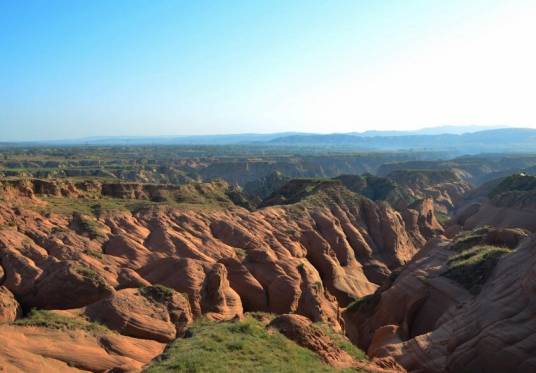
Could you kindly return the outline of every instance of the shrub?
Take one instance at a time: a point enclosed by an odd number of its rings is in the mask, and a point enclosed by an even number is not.
[[[450,217],[448,214],[440,213],[436,213],[436,217],[439,223],[443,225],[447,223],[449,221]]]
[[[152,285],[148,286],[144,286],[139,289],[140,294],[152,301],[159,303],[163,303],[171,300],[174,294],[174,290],[165,286],[161,285]]]
[[[77,227],[79,232],[83,234],[86,234],[89,238],[93,239],[104,238],[105,235],[100,224],[96,220],[92,219],[87,216],[80,214],[75,213],[73,216],[73,221]]]
[[[103,253],[92,249],[86,249],[82,251],[87,255],[94,257],[98,259],[103,259]]]

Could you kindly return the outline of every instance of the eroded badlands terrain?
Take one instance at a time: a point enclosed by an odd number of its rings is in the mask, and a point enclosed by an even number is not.
[[[476,186],[466,172],[455,168],[442,171],[392,171],[388,177],[345,175],[330,179],[280,179],[276,185],[259,184],[269,191],[253,195],[225,181],[191,182],[182,185],[129,183],[93,178],[88,179],[13,177],[0,181],[0,367],[8,372],[51,371],[135,372],[140,371],[208,371],[211,357],[223,358],[233,368],[233,356],[251,371],[282,371],[461,372],[526,372],[536,370],[535,242],[530,233],[534,230],[534,177],[519,174]]]

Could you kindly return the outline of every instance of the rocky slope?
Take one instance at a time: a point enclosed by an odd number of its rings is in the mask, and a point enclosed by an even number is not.
[[[464,179],[464,174],[458,170],[454,169],[447,169],[445,170],[398,170],[390,173],[385,177],[395,183],[400,191],[399,195],[392,197],[393,205],[403,209],[408,204],[404,201],[413,201],[428,198],[433,200],[435,212],[446,215],[452,212],[466,193],[473,189],[472,185]]]
[[[454,171],[466,181],[477,186],[497,178],[508,176],[516,172],[524,171],[531,174],[536,164],[536,157],[532,154],[478,154],[480,155],[458,157],[450,160],[431,160],[390,162],[380,166],[377,172],[377,176],[385,176],[398,170],[421,170],[442,171],[447,170]]]
[[[536,344],[535,333],[536,307],[534,303],[534,277],[536,240],[521,229],[508,229],[480,228],[471,232],[463,232],[451,240],[437,239],[429,243],[428,247],[420,251],[416,256],[393,281],[387,283],[373,295],[366,297],[347,308],[344,313],[348,335],[357,345],[366,350],[371,357],[391,356],[411,372],[527,372],[536,370]]]
[[[2,180],[0,219],[0,283],[2,291],[0,336],[16,342],[0,346],[0,365],[15,371],[28,371],[40,363],[52,370],[135,371],[162,352],[165,344],[182,335],[192,320],[201,316],[220,321],[240,318],[248,311],[301,314],[313,321],[326,323],[336,330],[343,328],[341,309],[357,298],[373,293],[397,268],[411,260],[432,233],[442,229],[434,219],[431,201],[423,201],[404,214],[383,203],[377,203],[351,191],[340,183],[317,183],[304,194],[297,190],[288,192],[299,197],[284,205],[272,201],[254,212],[243,208],[240,193],[224,182],[186,184],[179,187],[152,185],[22,179]],[[48,311],[38,315],[29,311],[34,308]],[[29,337],[34,343],[23,345]]]
[[[461,202],[451,222],[465,229],[471,229],[480,225],[490,225],[503,228],[516,227],[527,229],[531,231],[536,231],[536,177],[523,174],[516,174],[497,179],[484,184],[470,193],[468,193]]]

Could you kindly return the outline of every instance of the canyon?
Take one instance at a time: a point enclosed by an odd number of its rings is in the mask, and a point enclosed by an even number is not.
[[[487,181],[480,171],[452,164],[441,169],[385,166],[378,168],[384,176],[344,174],[331,178],[298,178],[272,172],[246,187],[223,179],[166,184],[91,178],[13,176],[0,179],[0,367],[9,372],[44,371],[164,371],[183,347],[213,330],[232,335],[242,328],[264,341],[285,337],[296,355],[310,353],[316,365],[311,371],[415,372],[502,371],[530,371],[536,369],[534,331],[534,238],[533,177],[522,173]]]

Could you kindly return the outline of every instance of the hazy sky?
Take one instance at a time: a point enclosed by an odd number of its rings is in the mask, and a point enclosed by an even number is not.
[[[335,0],[227,1],[89,0],[43,1],[0,0],[0,141],[112,135],[167,135],[294,131],[323,132],[345,132],[372,129],[408,129],[448,124],[505,125],[536,127],[536,1],[532,0],[420,0]]]

